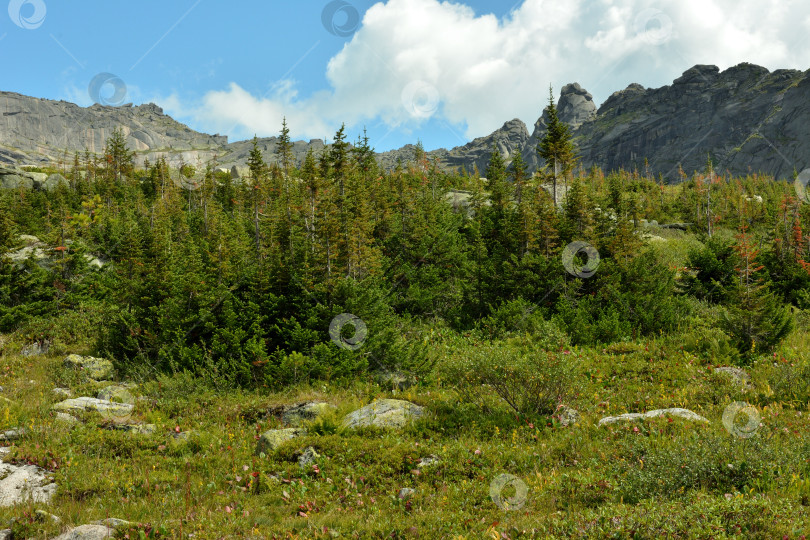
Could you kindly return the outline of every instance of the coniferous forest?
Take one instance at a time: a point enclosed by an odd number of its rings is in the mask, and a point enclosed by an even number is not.
[[[4,429],[25,428],[10,461],[43,466],[58,485],[53,503],[0,508],[0,520],[13,518],[13,538],[48,537],[60,529],[35,511],[44,508],[78,524],[111,517],[125,519],[120,538],[329,537],[428,538],[799,538],[809,530],[810,448],[804,438],[810,385],[810,241],[810,213],[801,178],[794,184],[755,174],[736,178],[714,168],[708,155],[704,171],[679,171],[681,182],[668,184],[645,171],[584,169],[551,101],[552,126],[537,150],[547,165],[538,173],[528,173],[521,155],[504,157],[496,149],[485,171],[441,171],[418,145],[411,160],[382,171],[366,135],[350,143],[342,127],[324,152],[295,163],[286,121],[273,157],[253,148],[247,174],[238,179],[211,163],[169,167],[164,159],[139,167],[120,130],[112,134],[102,155],[76,154],[58,169],[69,181],[52,191],[3,190],[0,196],[0,278],[0,381],[9,400],[0,402]],[[132,409],[119,416],[83,410],[67,428],[54,417],[52,387],[66,388],[74,396],[94,396],[105,386],[64,364],[73,353],[112,360],[113,380]],[[390,424],[346,421],[346,415],[386,398],[410,403]],[[317,413],[293,421],[289,411],[298,404],[322,404]],[[38,247],[41,257],[13,256]],[[620,416],[653,411],[646,419]]]

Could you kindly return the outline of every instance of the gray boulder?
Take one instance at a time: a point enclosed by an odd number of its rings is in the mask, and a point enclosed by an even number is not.
[[[263,453],[267,454],[275,450],[285,442],[306,435],[306,430],[297,428],[287,428],[285,429],[280,429],[268,430],[261,435],[257,443],[257,447],[255,453],[257,455]]]
[[[50,501],[56,490],[57,486],[48,476],[48,471],[33,465],[16,465],[8,463],[0,462],[0,506],[11,506],[29,501],[36,503],[41,502],[46,503]],[[0,458],[8,453],[8,449],[0,449]]]
[[[88,377],[98,381],[112,378],[114,371],[113,363],[109,360],[87,356],[83,357],[75,354],[70,354],[64,361],[65,366],[71,368],[80,370]]]
[[[370,426],[386,428],[400,428],[410,421],[415,420],[423,416],[425,412],[424,408],[404,400],[386,399],[379,399],[364,407],[346,415],[341,423],[347,428],[354,428]]]
[[[54,540],[102,540],[113,537],[115,530],[104,525],[89,524],[77,527],[55,538]]]
[[[614,416],[604,417],[597,423],[601,426],[613,424],[620,422],[640,420],[665,416],[681,418],[686,420],[704,422],[709,422],[706,418],[687,409],[679,408],[670,408],[666,409],[658,409],[649,411],[645,413],[631,413]]]
[[[41,188],[51,192],[61,185],[65,186],[69,186],[68,180],[60,174],[56,173],[48,176],[41,184]]]

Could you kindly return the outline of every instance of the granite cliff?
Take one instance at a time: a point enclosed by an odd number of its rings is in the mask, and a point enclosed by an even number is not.
[[[677,182],[679,165],[688,173],[703,168],[709,154],[716,168],[738,174],[760,172],[783,178],[810,165],[810,71],[782,70],[771,72],[760,66],[744,63],[721,72],[716,66],[696,65],[668,86],[647,89],[637,83],[613,94],[597,109],[591,95],[576,82],[562,87],[558,104],[559,117],[570,125],[584,166],[598,165],[607,171],[622,168],[644,170],[646,157],[649,172]],[[72,158],[73,152],[100,152],[113,129],[120,126],[139,161],[165,156],[174,166],[184,163],[201,164],[216,158],[217,167],[245,167],[251,141],[228,142],[225,136],[199,133],[167,116],[156,104],[115,107],[94,106],[83,108],[71,103],[34,98],[0,91],[0,166],[46,165]],[[452,149],[439,149],[428,152],[428,157],[447,170],[472,172],[476,168],[483,174],[494,146],[510,161],[519,148],[530,171],[542,166],[535,149],[546,130],[547,116],[545,109],[530,133],[523,121],[514,118],[491,134]],[[392,170],[400,160],[405,163],[413,158],[415,146],[411,145],[377,155],[382,166]],[[323,140],[295,141],[294,154],[300,163],[310,147],[319,153],[324,147]],[[274,162],[275,137],[260,139],[259,144],[268,162]]]

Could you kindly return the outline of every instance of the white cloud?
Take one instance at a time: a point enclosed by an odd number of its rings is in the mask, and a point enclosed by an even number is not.
[[[593,94],[597,104],[634,81],[650,88],[668,84],[693,64],[710,63],[724,69],[745,61],[771,68],[808,69],[810,59],[810,3],[803,0],[649,0],[526,0],[502,20],[492,15],[478,15],[469,7],[457,2],[433,0],[390,0],[373,5],[365,14],[359,30],[325,68],[330,87],[303,98],[297,94],[295,81],[286,80],[265,97],[253,96],[234,82],[226,89],[209,92],[198,106],[184,110],[175,99],[162,101],[165,108],[194,120],[199,127],[240,137],[276,134],[284,114],[297,137],[322,137],[335,131],[342,121],[351,127],[379,120],[393,128],[415,129],[432,115],[465,129],[468,139],[487,134],[516,116],[531,126],[545,106],[549,83],[558,91],[563,84],[577,81]]]

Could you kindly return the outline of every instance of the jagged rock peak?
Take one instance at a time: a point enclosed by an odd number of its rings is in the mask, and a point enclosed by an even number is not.
[[[579,85],[581,84],[575,83],[566,84],[561,90],[561,94],[557,108],[560,120],[567,123],[574,129],[578,127],[582,124],[595,118],[597,109],[593,101],[592,95]]]
[[[712,82],[719,76],[719,68],[714,65],[696,65],[684,72],[682,76],[673,81],[673,85],[692,83],[703,83],[707,84]]]

